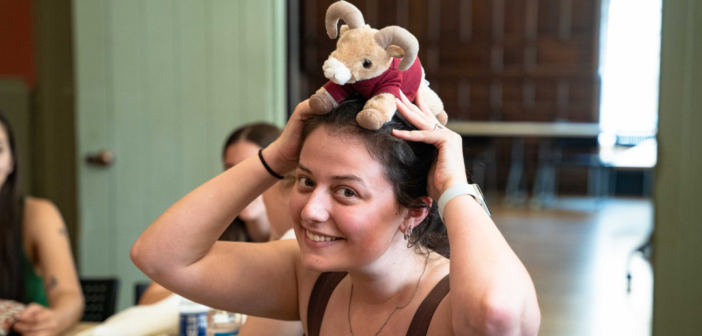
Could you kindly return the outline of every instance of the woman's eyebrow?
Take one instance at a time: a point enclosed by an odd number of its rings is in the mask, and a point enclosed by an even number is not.
[[[298,168],[308,173],[309,174],[313,175],[313,174],[310,169],[306,168],[306,167],[299,163],[298,164]]]
[[[357,182],[361,184],[362,186],[367,187],[367,185],[364,181],[364,180],[359,177],[355,175],[336,175],[331,177],[334,180],[349,180]],[[311,171],[311,170],[301,164],[298,164],[298,168],[308,173],[309,174],[314,175]]]
[[[337,180],[349,180],[357,182],[362,185],[362,186],[367,187],[366,183],[360,177],[353,175],[341,175],[337,176],[333,176],[332,179]]]

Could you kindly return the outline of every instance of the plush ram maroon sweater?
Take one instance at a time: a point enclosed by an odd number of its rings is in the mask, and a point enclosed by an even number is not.
[[[389,69],[377,77],[361,81],[356,82],[352,84],[339,85],[330,81],[325,84],[324,87],[339,105],[348,98],[357,93],[367,99],[382,93],[390,93],[400,99],[400,89],[405,94],[410,101],[413,101],[418,91],[422,78],[422,68],[418,57],[407,71],[398,71],[398,65],[401,60],[396,58],[392,62]]]

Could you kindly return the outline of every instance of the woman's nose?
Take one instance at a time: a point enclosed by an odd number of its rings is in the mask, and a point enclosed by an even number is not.
[[[318,190],[313,191],[306,203],[301,213],[301,219],[305,222],[313,224],[322,223],[326,222],[329,218],[328,206],[329,204],[329,198],[325,192],[320,189],[316,189]]]

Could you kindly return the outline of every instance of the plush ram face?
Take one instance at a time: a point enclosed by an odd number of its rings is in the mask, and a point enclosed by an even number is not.
[[[341,35],[337,43],[337,49],[332,52],[330,56],[324,64],[323,68],[326,77],[333,82],[340,85],[349,84],[379,76],[388,69],[392,61],[390,54],[376,42],[374,37],[377,30],[373,29],[367,25],[357,29],[350,29],[346,26],[342,26],[341,31]]]
[[[337,23],[341,18],[348,24],[341,27],[337,48],[324,63],[323,68],[326,78],[339,85],[350,84],[379,76],[390,67],[393,57],[404,58],[398,67],[402,72],[410,67],[416,58],[418,50],[418,43],[415,37],[402,28],[393,26],[380,30],[373,29],[364,23],[362,15],[356,7],[344,1],[339,1],[330,6],[326,14],[326,26],[329,37],[333,39],[337,37]]]

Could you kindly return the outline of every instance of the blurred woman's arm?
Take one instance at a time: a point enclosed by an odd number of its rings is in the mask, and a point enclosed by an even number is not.
[[[32,198],[28,198],[26,204],[24,222],[26,226],[25,232],[32,243],[32,248],[37,252],[37,258],[49,302],[49,309],[33,303],[24,311],[13,328],[24,335],[55,335],[65,330],[77,322],[83,314],[84,301],[71,252],[69,237],[65,225],[57,208],[49,201]]]

